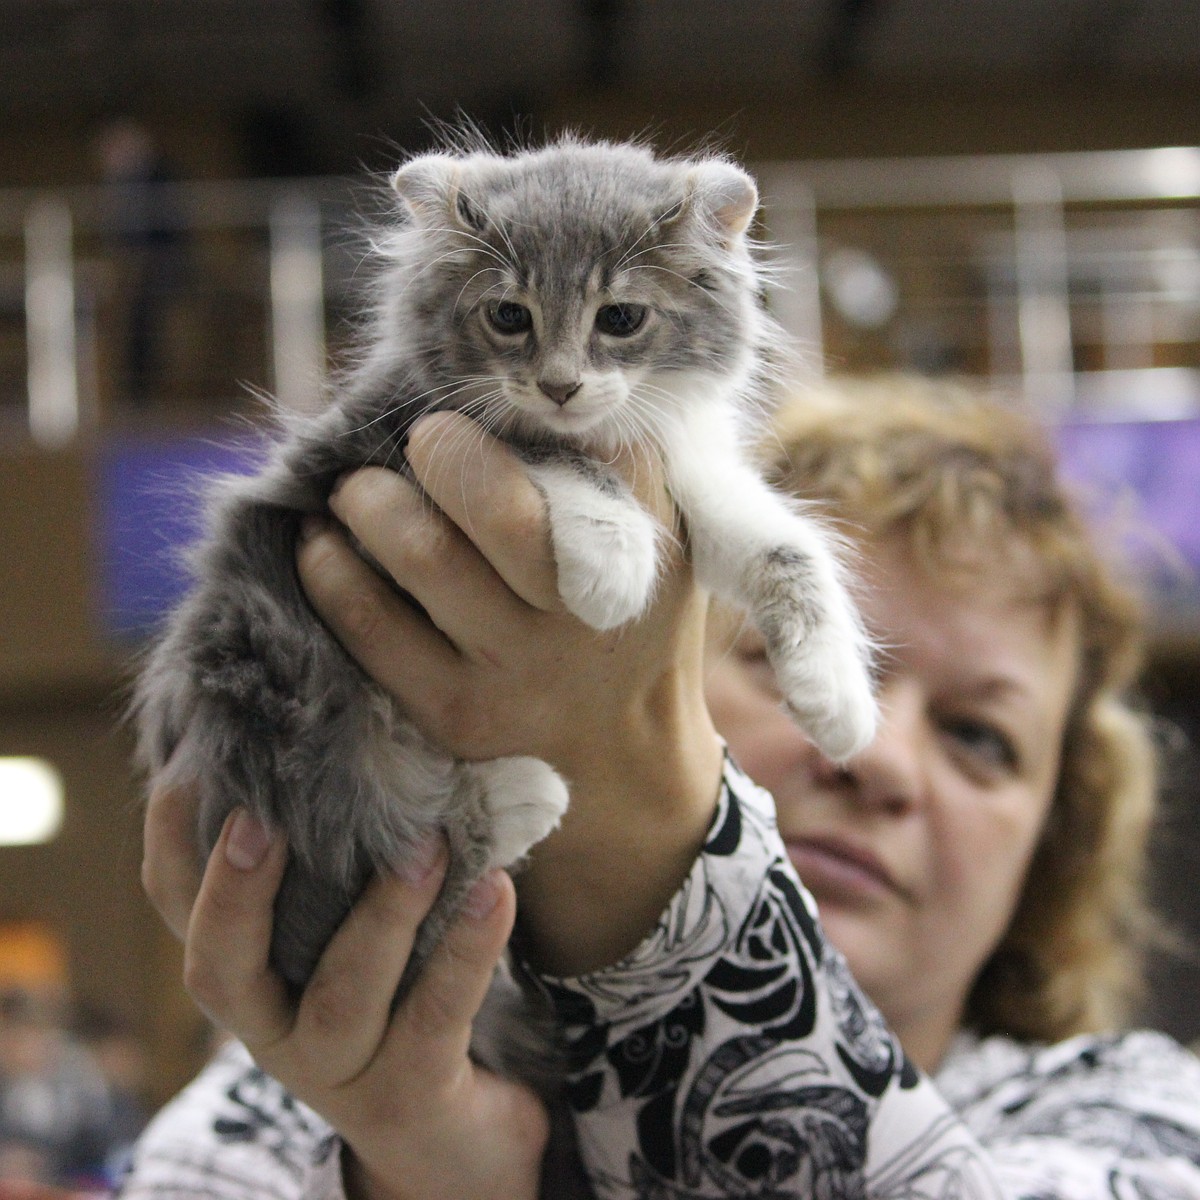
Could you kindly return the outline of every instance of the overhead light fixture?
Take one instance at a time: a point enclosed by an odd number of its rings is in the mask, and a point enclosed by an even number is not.
[[[64,812],[64,789],[61,775],[51,764],[42,759],[31,757],[0,757],[0,846],[15,846],[39,844],[52,840],[61,828]]]

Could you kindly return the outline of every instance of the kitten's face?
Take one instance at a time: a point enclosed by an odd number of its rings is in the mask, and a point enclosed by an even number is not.
[[[481,369],[490,368],[497,402],[492,409],[497,415],[506,413],[514,426],[524,432],[543,430],[561,436],[582,435],[602,424],[634,434],[640,408],[655,386],[654,376],[671,362],[673,334],[666,311],[673,302],[630,270],[604,271],[602,263],[551,263],[556,276],[540,280],[529,273],[503,269],[472,297],[459,325],[465,358],[477,358]]]
[[[738,229],[732,231],[699,207],[695,182],[680,165],[655,163],[645,152],[616,147],[571,147],[508,159],[469,161],[456,170],[431,232],[441,258],[419,286],[419,319],[428,321],[431,361],[441,379],[452,380],[438,406],[460,408],[499,433],[621,443],[651,432],[662,409],[676,403],[698,375],[730,377],[744,368],[753,320],[752,269]],[[740,199],[753,211],[754,190],[745,175],[721,164],[727,181],[749,190]]]

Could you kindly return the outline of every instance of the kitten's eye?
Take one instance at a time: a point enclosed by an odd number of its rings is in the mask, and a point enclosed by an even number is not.
[[[491,324],[498,332],[508,335],[518,335],[529,331],[532,326],[532,318],[530,310],[526,306],[510,301],[500,301],[488,306],[487,315]]]
[[[595,322],[597,330],[603,334],[618,337],[627,337],[633,334],[644,324],[648,311],[646,306],[637,304],[612,304],[601,307],[597,312]]]

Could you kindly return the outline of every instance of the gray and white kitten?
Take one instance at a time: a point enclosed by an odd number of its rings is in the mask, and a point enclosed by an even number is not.
[[[392,179],[400,203],[395,224],[378,236],[379,282],[362,356],[319,416],[293,421],[260,474],[222,482],[211,502],[207,534],[194,555],[195,583],[144,666],[134,699],[142,763],[156,781],[189,781],[200,789],[199,842],[207,854],[232,808],[243,804],[287,837],[291,858],[276,906],[272,961],[291,984],[303,985],[328,940],[374,871],[401,867],[430,831],[444,830],[452,849],[448,880],[419,937],[408,977],[419,970],[473,881],[490,866],[513,866],[560,821],[568,790],[551,766],[530,757],[466,763],[434,746],[347,655],[314,615],[299,585],[293,560],[301,516],[322,511],[338,476],[365,463],[396,464],[411,422],[428,410],[460,409],[517,448],[546,501],[561,596],[568,610],[599,631],[637,620],[653,597],[663,532],[606,463],[623,443],[648,442],[661,454],[701,585],[745,607],[762,632],[786,703],[826,754],[843,759],[867,743],[875,726],[866,641],[825,533],[764,484],[749,462],[747,447],[761,432],[765,351],[780,335],[760,304],[761,273],[746,235],[758,202],[750,176],[721,158],[668,161],[639,146],[562,140],[545,148],[504,154],[464,147],[413,158]],[[495,1047],[475,1046],[483,1062],[520,1074],[537,1074],[505,1053],[512,1030]]]

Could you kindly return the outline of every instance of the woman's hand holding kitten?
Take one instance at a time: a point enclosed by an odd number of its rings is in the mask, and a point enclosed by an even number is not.
[[[431,843],[419,874],[375,878],[328,946],[298,1003],[268,964],[274,900],[286,860],[286,846],[241,810],[231,816],[207,865],[189,920],[184,974],[189,991],[211,1017],[242,1040],[260,1066],[331,1123],[343,1138],[343,1176],[350,1200],[438,1200],[451,1195],[469,1200],[531,1199],[537,1195],[549,1121],[532,1091],[477,1068],[467,1056],[471,1025],[511,929],[515,907],[511,880],[500,870],[477,883],[462,913],[434,952],[416,985],[393,1015],[392,1000],[420,922],[434,900],[447,863],[442,842]]]
[[[476,760],[523,753],[546,759],[572,787],[572,804],[560,829],[535,848],[520,878],[524,922],[540,966],[566,974],[614,961],[644,937],[694,860],[715,804],[721,754],[702,695],[703,601],[677,541],[667,546],[650,608],[636,623],[600,634],[569,614],[560,598],[545,503],[518,457],[461,415],[443,413],[417,423],[407,450],[416,485],[395,472],[369,467],[347,477],[332,498],[333,512],[424,611],[408,603],[364,561],[332,522],[310,524],[298,553],[299,573],[309,599],[342,644],[428,734],[451,751]],[[145,822],[144,887],[173,933],[183,938],[201,875],[195,847],[195,798],[184,789],[151,791]],[[657,464],[644,459],[621,464],[640,501],[672,536],[676,520]]]
[[[405,600],[367,565],[332,524],[311,531],[298,556],[301,579],[312,604],[347,650],[433,740],[467,759],[530,755],[546,760],[571,787],[571,805],[559,829],[535,847],[518,878],[527,948],[544,970],[567,975],[613,962],[644,938],[691,866],[715,808],[722,754],[701,692],[704,604],[677,540],[663,549],[663,567],[650,606],[639,621],[600,633],[567,612],[559,593],[546,506],[526,467],[509,449],[460,415],[444,412],[416,424],[406,453],[416,481],[372,467],[346,478],[330,503],[336,516],[423,612]],[[640,501],[670,532],[676,523],[658,464],[644,457],[620,464]]]
[[[367,566],[332,522],[311,527],[297,554],[301,578],[314,605],[343,644],[425,729],[458,753],[481,758],[513,753],[542,755],[572,783],[572,805],[562,827],[535,850],[521,876],[523,925],[540,965],[565,973],[613,961],[644,937],[693,862],[714,808],[721,758],[699,687],[704,607],[679,548],[671,548],[649,611],[629,628],[599,634],[566,612],[558,593],[545,506],[521,461],[462,417],[440,414],[414,431],[409,458],[418,487],[393,472],[367,468],[348,477],[333,498],[333,511],[366,549],[424,609],[421,613]],[[462,916],[390,1023],[384,1018],[416,926],[432,898],[440,868],[416,887],[395,879],[375,881],[332,943],[298,1005],[290,1005],[267,963],[272,901],[286,855],[281,839],[271,842],[259,866],[234,868],[227,853],[232,818],[202,876],[195,847],[195,797],[185,789],[157,788],[147,808],[143,881],[171,930],[186,939],[189,989],[209,1014],[248,1044],[260,1063],[338,1129],[348,1145],[347,1184],[366,1200],[390,1200],[395,1178],[422,1183],[412,1164],[427,1161],[429,1189],[405,1195],[493,1195],[437,1173],[451,1163],[481,1167],[481,1187],[502,1179],[505,1196],[535,1195],[538,1175],[520,1173],[541,1156],[545,1115],[531,1091],[478,1070],[466,1055],[471,1022],[513,920],[512,887],[501,875],[496,906],[481,922]],[[642,503],[670,529],[674,518],[655,463],[625,464]],[[486,1113],[486,1132],[469,1124]],[[689,762],[671,757],[686,744]]]

